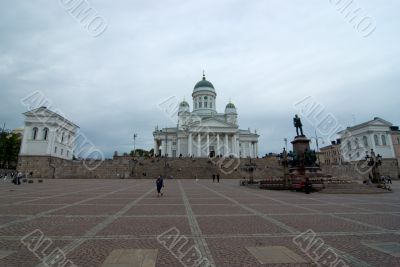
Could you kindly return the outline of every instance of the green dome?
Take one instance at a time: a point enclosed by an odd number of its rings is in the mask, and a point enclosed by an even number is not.
[[[226,106],[226,108],[230,108],[235,109],[236,108],[234,104],[232,103],[228,103]]]
[[[203,79],[196,84],[194,88],[195,89],[202,87],[206,87],[210,88],[215,89],[212,83],[206,80],[205,76],[203,76]]]
[[[185,100],[184,100],[180,103],[180,107],[189,107],[188,101],[187,103]]]

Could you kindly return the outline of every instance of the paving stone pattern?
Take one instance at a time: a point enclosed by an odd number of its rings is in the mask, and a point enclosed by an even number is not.
[[[165,180],[164,197],[157,197],[154,180],[55,180],[17,186],[5,181],[0,182],[0,266],[43,266],[40,255],[36,256],[21,243],[21,238],[37,229],[53,242],[46,251],[40,251],[42,258],[56,248],[63,250],[67,258],[78,266],[102,266],[110,255],[115,256],[117,251],[157,251],[155,266],[184,266],[177,257],[157,240],[157,236],[171,229],[177,229],[180,235],[188,239],[182,248],[182,252],[194,245],[214,266],[316,266],[312,259],[292,242],[293,238],[310,228],[350,266],[400,266],[400,182],[395,181],[393,194],[364,195],[315,193],[308,195],[296,192],[259,190],[240,186],[237,180],[223,180],[219,183],[214,183],[210,180]],[[287,255],[298,255],[301,261],[284,263],[279,263],[279,256],[275,260],[270,258],[277,247]],[[263,251],[268,251],[269,255],[262,255]],[[270,263],[263,264],[261,258]],[[260,255],[258,260],[254,255]]]

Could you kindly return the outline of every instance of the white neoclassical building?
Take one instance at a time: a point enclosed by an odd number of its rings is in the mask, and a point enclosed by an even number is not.
[[[192,93],[193,105],[192,112],[188,102],[182,101],[179,106],[177,127],[158,129],[158,126],[153,133],[154,139],[154,147],[155,155],[159,155],[171,157],[185,156],[200,157],[228,156],[237,157],[251,157],[253,158],[258,156],[258,139],[259,135],[256,132],[252,133],[250,129],[246,130],[239,129],[238,122],[238,116],[236,108],[234,104],[230,102],[227,104],[224,113],[218,113],[216,109],[216,91],[212,83],[206,80],[205,75],[203,75],[203,79],[196,84]]]
[[[373,149],[376,155],[378,154],[385,158],[396,158],[391,136],[391,129],[392,123],[378,117],[375,117],[374,119],[348,128],[338,133],[341,141],[341,153],[344,161],[348,162],[363,159],[370,150]]]
[[[20,156],[49,156],[71,160],[73,157],[73,150],[75,142],[76,133],[79,127],[60,115],[44,107],[41,107],[24,113],[25,119],[24,123],[25,123],[20,151]]]

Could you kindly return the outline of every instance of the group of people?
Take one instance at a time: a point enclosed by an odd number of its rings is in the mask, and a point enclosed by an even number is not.
[[[164,186],[164,177],[161,175],[159,175],[156,180],[157,197],[163,196],[163,194],[162,190]],[[220,175],[218,174],[213,174],[212,177],[214,183],[216,179],[219,184],[220,179]],[[198,181],[197,176],[195,176],[196,180],[197,181]]]
[[[21,179],[23,178],[23,174],[20,172],[13,171],[11,172],[5,172],[0,174],[0,179],[2,179],[4,181],[11,179],[12,183],[17,184],[15,185],[20,185],[21,183]]]
[[[381,182],[385,183],[386,184],[392,184],[392,181],[390,176],[381,176]]]

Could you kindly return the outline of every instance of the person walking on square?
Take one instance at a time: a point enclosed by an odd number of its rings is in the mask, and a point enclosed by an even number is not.
[[[214,174],[212,175],[213,183],[215,182],[216,175]]]
[[[157,194],[158,198],[160,195],[163,196],[163,193],[161,191],[162,187],[164,187],[163,181],[163,177],[161,175],[157,178],[156,182],[156,186],[158,195]]]
[[[307,179],[306,177],[306,180],[304,186],[304,190],[306,194],[310,194],[312,185],[311,184],[308,177]]]
[[[220,179],[220,175],[219,174],[215,175],[217,176],[217,181],[219,184]]]

